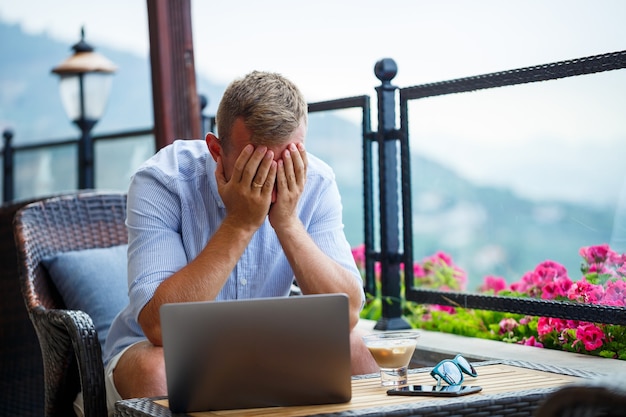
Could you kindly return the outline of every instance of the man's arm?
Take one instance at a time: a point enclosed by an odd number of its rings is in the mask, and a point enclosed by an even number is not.
[[[189,263],[160,284],[153,296],[139,314],[139,322],[146,337],[155,345],[162,345],[159,312],[160,306],[166,303],[204,301],[215,299],[248,245],[253,235],[263,222],[270,204],[276,168],[272,152],[263,147],[255,148],[247,145],[237,160],[233,174],[228,182],[224,176],[223,168],[220,157],[217,162],[216,175],[219,191],[227,210],[226,217],[199,255]],[[267,176],[269,185],[260,189],[253,186],[254,177],[260,172]]]
[[[277,230],[277,234],[286,256],[293,270],[299,286],[304,294],[335,293],[344,293],[348,295],[350,304],[350,323],[352,328],[357,324],[362,306],[361,288],[351,273],[332,259],[317,246],[305,229],[302,223],[295,223],[289,227],[284,227]]]
[[[351,272],[346,269],[321,250],[313,240],[298,217],[296,208],[299,200],[304,190],[308,162],[303,144],[292,144],[283,153],[283,157],[279,160],[276,179],[277,187],[277,199],[270,211],[269,219],[276,233],[285,254],[293,270],[297,281],[304,294],[333,293],[344,293],[348,295],[350,302],[350,322],[352,327],[356,326],[362,305],[362,288]]]

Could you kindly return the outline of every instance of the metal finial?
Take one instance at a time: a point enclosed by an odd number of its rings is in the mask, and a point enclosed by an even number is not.
[[[85,41],[85,29],[83,25],[81,28],[81,38],[79,42],[74,45],[73,44],[72,50],[73,49],[75,53],[82,52],[90,52],[94,51],[94,48]]]
[[[14,134],[13,130],[10,128],[5,128],[5,129],[3,132],[3,137],[6,141],[10,141],[13,138]]]
[[[396,63],[393,59],[389,58],[385,58],[378,61],[375,65],[374,71],[377,78],[385,84],[390,82],[396,75],[398,69]]]

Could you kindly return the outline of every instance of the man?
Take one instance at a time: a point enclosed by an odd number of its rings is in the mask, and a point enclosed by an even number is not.
[[[225,91],[217,112],[218,137],[209,132],[205,141],[177,141],[163,149],[141,167],[133,177],[128,194],[127,226],[129,233],[128,263],[130,304],[115,320],[109,332],[104,351],[109,409],[118,399],[167,395],[158,307],[165,303],[277,296],[288,296],[294,277],[304,294],[327,293],[346,293],[349,298],[351,327],[355,328],[364,299],[361,280],[343,231],[340,197],[330,168],[312,155],[307,155],[304,146],[307,122],[307,105],[297,87],[277,73],[254,72],[234,82]],[[378,368],[355,330],[351,334],[352,369],[354,374],[375,372]]]

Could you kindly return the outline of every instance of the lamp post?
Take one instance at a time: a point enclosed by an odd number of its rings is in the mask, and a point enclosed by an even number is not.
[[[78,189],[94,188],[94,150],[92,137],[90,132],[103,114],[109,96],[112,74],[116,71],[116,66],[104,56],[95,52],[93,47],[84,41],[84,28],[81,28],[81,40],[71,48],[75,53],[51,70],[60,77],[60,95],[65,110],[70,120],[78,126],[81,131],[81,136],[78,149]]]

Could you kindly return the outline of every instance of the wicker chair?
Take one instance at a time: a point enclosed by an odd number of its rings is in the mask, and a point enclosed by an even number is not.
[[[91,317],[85,311],[67,310],[42,261],[46,257],[57,253],[97,248],[104,248],[127,243],[127,233],[125,225],[126,205],[126,196],[122,194],[79,193],[72,195],[55,197],[30,204],[18,211],[14,220],[14,226],[21,285],[28,313],[36,331],[43,359],[45,400],[45,416],[74,416],[73,402],[77,393],[82,390],[84,399],[84,410],[87,417],[107,417],[104,375],[100,343]]]
[[[20,289],[18,269],[16,259],[16,251],[13,227],[13,220],[16,212],[21,208],[33,200],[6,203],[0,206],[0,291],[2,298],[0,305],[0,416],[39,417],[43,415],[44,392],[43,381],[43,369],[40,350],[36,335],[25,308]]]

